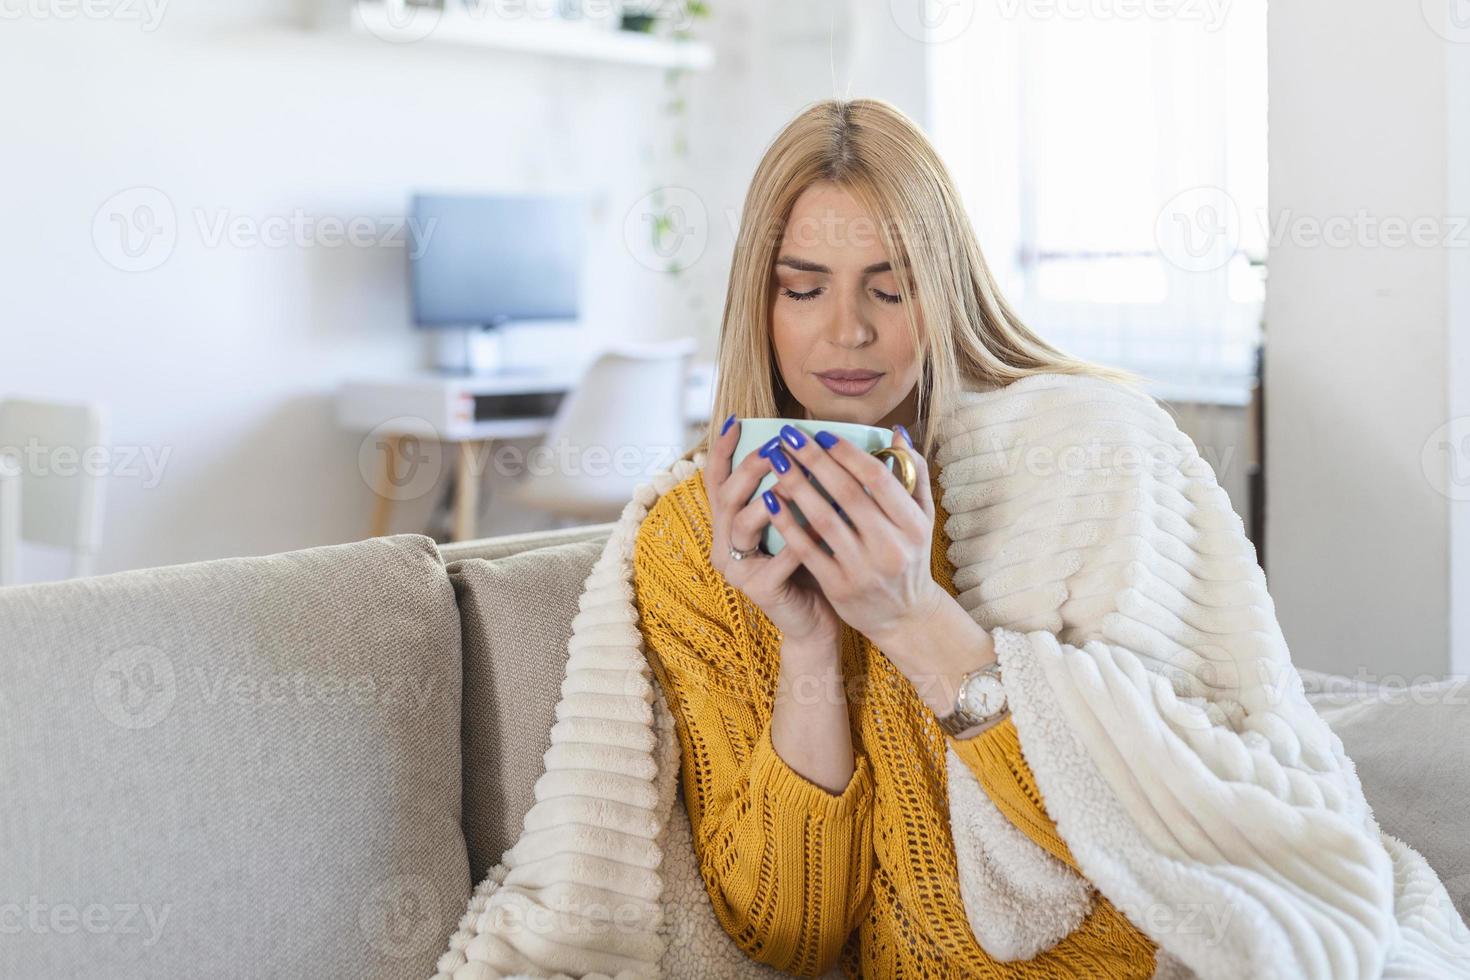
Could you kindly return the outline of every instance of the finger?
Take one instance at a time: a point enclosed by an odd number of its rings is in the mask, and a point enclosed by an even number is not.
[[[771,522],[771,515],[761,496],[757,495],[736,512],[730,523],[728,545],[739,550],[748,550],[760,541],[764,530]]]
[[[867,496],[892,525],[907,532],[917,534],[932,526],[933,512],[926,509],[920,494],[929,495],[929,472],[927,463],[919,452],[909,446],[907,440],[895,435],[894,447],[908,453],[916,469],[916,484],[913,494],[907,492],[888,462],[864,451],[851,441],[838,438],[827,451],[834,458],[841,461],[862,484]]]
[[[822,432],[820,441],[813,432],[810,436],[791,424],[782,428],[782,450],[804,466],[854,525],[863,530],[878,529],[883,517],[882,513],[865,492],[853,464],[861,465],[863,458],[882,467],[880,462],[848,442],[849,453],[835,453],[841,440],[830,433]],[[809,511],[801,498],[796,501],[804,514],[825,534],[827,525],[813,518],[819,516]],[[832,510],[835,504],[824,502],[823,509]],[[830,449],[821,446],[822,441],[833,442]]]
[[[771,522],[781,534],[785,542],[781,555],[791,550],[804,567],[808,568],[824,588],[837,583],[841,570],[836,560],[818,545],[811,532],[797,522],[791,511],[788,500],[782,499],[773,488],[778,504],[777,509],[771,516]],[[851,538],[851,532],[846,529],[844,522],[833,513],[833,518]],[[824,533],[823,538],[832,545],[832,538]],[[807,488],[812,494],[817,493],[807,483]],[[804,516],[808,513],[803,506],[802,511]],[[793,468],[790,472],[799,472]],[[841,550],[834,546],[834,551]]]
[[[893,445],[908,449],[916,467],[916,484],[912,497],[920,506],[926,518],[926,526],[932,526],[936,513],[932,482],[932,476],[927,458],[915,448],[905,428],[898,424],[895,428],[896,436]],[[899,436],[903,441],[899,443]]]
[[[773,443],[769,440],[766,444],[749,453],[736,465],[723,486],[718,492],[722,495],[722,501],[726,508],[732,510],[745,506],[755,495],[758,486],[770,471],[770,466],[762,451]]]
[[[705,470],[707,490],[713,494],[729,477],[731,470],[731,457],[738,442],[741,425],[740,420],[731,413],[724,430],[715,440],[707,459]]]
[[[788,547],[784,547],[773,556],[762,557],[759,562],[753,565],[753,571],[744,584],[752,591],[766,591],[771,590],[785,582],[802,566],[798,552]]]

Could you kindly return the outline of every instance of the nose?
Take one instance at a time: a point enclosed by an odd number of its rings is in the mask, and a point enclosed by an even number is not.
[[[876,331],[865,315],[863,306],[855,297],[844,295],[833,306],[833,318],[827,331],[830,341],[841,348],[858,349],[872,343],[876,338]]]

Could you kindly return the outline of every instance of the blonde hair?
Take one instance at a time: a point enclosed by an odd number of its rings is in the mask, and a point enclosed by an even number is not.
[[[1008,305],[988,267],[946,167],[922,131],[894,105],[879,99],[828,100],[809,105],[781,130],[760,161],[746,197],[734,251],[718,346],[718,377],[708,431],[685,458],[708,449],[730,412],[742,417],[800,416],[780,381],[770,337],[775,262],[795,200],[813,183],[828,180],[845,188],[870,214],[895,272],[916,349],[924,353],[918,387],[917,448],[931,459],[937,433],[928,420],[948,415],[966,381],[999,388],[1028,375],[1047,372],[1095,376],[1137,386],[1138,375],[1067,355],[1031,331]]]

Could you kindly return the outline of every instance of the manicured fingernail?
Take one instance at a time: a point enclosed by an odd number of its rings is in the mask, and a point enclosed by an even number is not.
[[[834,435],[826,430],[819,430],[814,437],[817,443],[824,449],[829,449],[838,442],[838,437]]]
[[[762,496],[763,500],[769,512],[773,514],[778,513],[780,506],[777,496],[770,490],[766,490]]]
[[[773,449],[780,445],[780,436],[775,436],[770,439],[759,447],[758,454],[763,457],[768,456]]]
[[[788,471],[790,467],[790,463],[781,448],[778,447],[771,450],[767,457],[775,471],[779,473],[784,473]]]
[[[900,434],[908,444],[909,448],[914,448],[914,443],[907,430],[902,424],[897,424],[896,428]]]
[[[793,448],[799,449],[805,445],[807,440],[804,434],[792,425],[788,424],[782,427],[780,434],[789,445]]]
[[[731,413],[728,418],[724,421],[720,433],[722,436],[729,429],[736,419],[736,413]]]

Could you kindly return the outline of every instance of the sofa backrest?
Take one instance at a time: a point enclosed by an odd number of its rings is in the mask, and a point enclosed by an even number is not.
[[[461,612],[464,674],[463,726],[464,828],[472,878],[477,883],[519,836],[525,816],[535,801],[533,788],[542,771],[568,656],[568,643],[583,584],[606,544],[607,531],[589,537],[506,553],[496,559],[466,558],[447,565]]]
[[[262,557],[220,560],[0,591],[0,927],[0,977],[289,977],[420,978],[428,976],[462,910],[470,883],[461,828],[460,632],[453,587],[432,540],[413,534]]]

